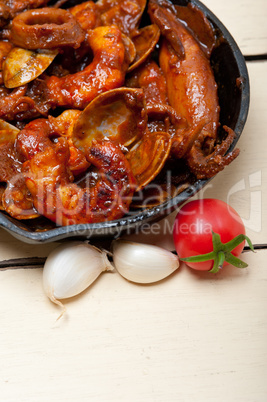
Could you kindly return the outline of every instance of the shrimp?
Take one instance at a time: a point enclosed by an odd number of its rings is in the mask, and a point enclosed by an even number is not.
[[[124,81],[126,71],[128,66],[125,62],[125,48],[123,42],[122,35],[119,29],[115,26],[101,26],[87,32],[87,39],[94,55],[93,61],[81,71],[61,78],[54,76],[49,77],[46,82],[47,88],[47,98],[52,107],[60,106],[81,109],[85,108],[89,102],[99,94],[104,92],[121,86]]]
[[[93,141],[89,147],[84,146],[83,152],[87,160],[91,165],[91,172],[82,186],[74,182],[74,177],[69,166],[70,150],[67,138],[61,137],[55,142],[49,137],[53,135],[52,124],[46,119],[39,119],[25,126],[18,135],[18,145],[22,153],[29,158],[23,165],[22,169],[27,187],[32,195],[34,206],[38,212],[59,225],[66,225],[82,223],[93,223],[116,219],[125,215],[129,208],[136,185],[135,179],[126,158],[118,146],[109,140]]]

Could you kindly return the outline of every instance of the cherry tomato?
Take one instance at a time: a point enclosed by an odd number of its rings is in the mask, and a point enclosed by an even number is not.
[[[223,201],[216,199],[202,199],[189,202],[182,207],[178,213],[175,219],[173,231],[173,235],[175,246],[178,256],[182,259],[205,254],[211,253],[216,249],[214,254],[208,255],[209,259],[205,261],[198,257],[197,262],[186,261],[186,264],[193,269],[206,271],[213,269],[215,260],[217,264],[217,268],[212,272],[218,272],[219,268],[230,263],[240,267],[244,267],[248,265],[236,258],[241,254],[245,244],[245,240],[248,240],[251,249],[253,249],[252,244],[245,234],[245,227],[239,215],[233,208]],[[224,244],[232,241],[228,247]],[[216,258],[220,259],[219,263]],[[213,232],[216,234],[215,238]]]

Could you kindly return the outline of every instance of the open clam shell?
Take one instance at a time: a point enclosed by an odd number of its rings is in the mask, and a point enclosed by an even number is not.
[[[3,64],[3,77],[4,83],[7,88],[14,88],[28,83],[36,78],[43,73],[52,62],[58,53],[58,50],[46,50],[44,49],[35,51],[14,47],[9,53]]]
[[[143,210],[156,207],[161,204],[170,200],[174,197],[178,196],[182,192],[186,190],[190,185],[190,183],[184,183],[179,186],[177,186],[171,183],[154,183],[149,185],[147,189],[146,188],[142,189],[139,193],[136,194],[131,205],[131,209],[141,209]]]
[[[80,115],[74,126],[72,137],[74,145],[81,150],[87,150],[91,145],[93,140],[100,140],[107,138],[113,141],[122,147],[127,147],[135,141],[142,137],[145,132],[147,121],[147,116],[145,108],[145,104],[143,90],[127,88],[122,87],[117,89],[108,91],[100,95],[89,104]]]
[[[171,137],[168,133],[164,132],[157,132],[153,133],[147,133],[139,142],[134,145],[128,153],[127,156],[133,172],[138,184],[136,191],[140,190],[152,181],[157,175],[163,167],[165,162],[169,155],[171,147],[172,142]]]
[[[128,67],[128,72],[130,72],[143,63],[146,58],[151,54],[155,47],[159,39],[160,35],[160,31],[157,25],[153,24],[144,27],[140,29],[138,33],[131,39],[135,47],[136,51],[136,55],[134,60],[132,64]]]

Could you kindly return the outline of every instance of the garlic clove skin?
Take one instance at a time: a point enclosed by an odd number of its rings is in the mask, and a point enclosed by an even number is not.
[[[87,243],[81,242],[67,242],[58,247],[50,253],[44,265],[43,274],[43,287],[46,294],[54,303],[63,305],[57,300],[72,297],[82,292],[94,282],[103,271],[109,270],[113,270],[113,267],[109,261],[106,252],[102,251],[95,247]]]
[[[114,265],[117,270],[123,277],[132,282],[144,284],[153,283],[162,280],[174,272],[179,266],[179,261],[178,256],[167,250],[157,246],[133,242],[121,239],[119,239],[112,242],[113,261]]]

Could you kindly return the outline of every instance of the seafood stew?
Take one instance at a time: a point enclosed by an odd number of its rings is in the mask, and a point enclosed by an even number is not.
[[[2,28],[0,49],[2,76],[2,86],[0,102],[1,125],[1,160],[0,164],[2,204],[1,224],[19,238],[28,242],[48,241],[71,236],[98,236],[119,234],[123,230],[131,230],[145,223],[162,217],[197,191],[238,155],[235,145],[242,131],[247,116],[249,97],[249,84],[244,60],[233,39],[216,17],[198,1],[170,3],[166,0],[132,1],[133,9],[125,8],[124,0],[98,2],[62,2],[57,10],[65,10],[69,16],[66,20],[64,12],[51,18],[51,3],[17,13],[13,10],[5,20],[0,10]],[[70,23],[79,25],[74,30],[75,40],[64,35],[64,43],[59,44],[60,36],[58,31]],[[21,22],[35,39],[28,40],[29,32],[25,38],[25,44],[17,40]],[[48,31],[54,28],[52,40],[47,39],[45,45],[40,42],[40,26]],[[36,36],[32,35],[32,29],[36,29]]]

